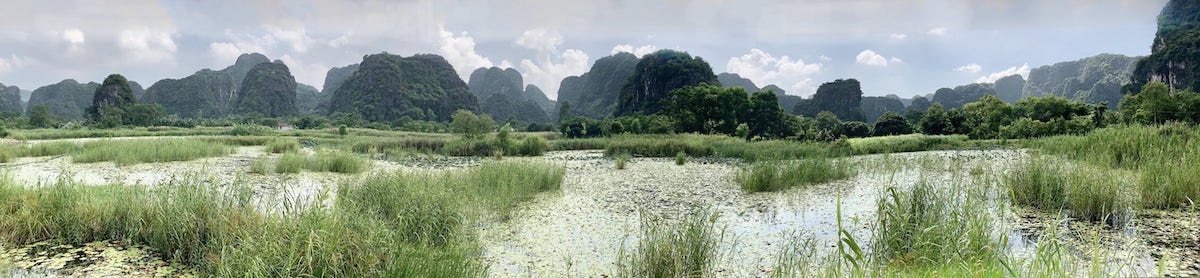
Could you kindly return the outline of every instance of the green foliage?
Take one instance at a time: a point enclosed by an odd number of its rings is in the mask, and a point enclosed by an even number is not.
[[[558,93],[560,120],[576,116],[597,119],[607,118],[613,115],[617,108],[618,101],[621,97],[622,88],[633,74],[640,60],[634,54],[622,52],[597,59],[588,72],[577,77],[571,76],[563,79]],[[569,107],[569,109],[562,109],[562,107]]]
[[[252,161],[248,171],[249,173],[258,174],[268,174],[268,163],[265,159],[262,158]]]
[[[1170,88],[1200,90],[1200,72],[1190,65],[1200,64],[1200,51],[1195,47],[1200,41],[1200,19],[1195,15],[1200,14],[1200,6],[1193,1],[1173,0],[1168,2],[1158,17],[1158,28],[1151,46],[1151,54],[1137,61],[1131,77],[1132,82],[1121,90],[1127,93],[1135,93],[1144,90],[1143,86],[1155,81],[1168,81]]]
[[[895,112],[887,112],[880,116],[872,128],[872,136],[878,136],[901,135],[912,133],[912,127],[904,117]]]
[[[1193,123],[1200,123],[1200,94],[1189,91],[1181,91],[1171,92],[1169,87],[1165,83],[1151,82],[1143,87],[1141,92],[1135,95],[1125,97],[1121,102],[1121,112],[1133,122],[1148,124],[1160,124],[1172,121],[1179,121]]]
[[[675,160],[675,164],[680,166],[684,165],[687,161],[687,154],[683,152],[678,152],[676,155]]]
[[[227,155],[231,152],[231,148],[223,144],[216,144],[196,139],[143,139],[141,140],[103,140],[84,143],[80,152],[72,154],[72,161],[76,163],[90,163],[106,161],[112,161],[119,165],[126,165],[140,163],[187,161],[202,158]]]
[[[382,53],[365,56],[357,71],[334,92],[330,106],[330,113],[345,113],[359,116],[366,121],[379,122],[388,122],[407,116],[414,120],[449,121],[456,110],[479,111],[478,101],[469,91],[467,84],[461,80],[451,65],[441,56],[429,54],[422,54],[406,57]]]
[[[784,138],[795,135],[795,132],[789,124],[791,117],[780,108],[779,99],[776,94],[770,91],[760,91],[753,93],[750,97],[750,106],[745,116],[745,121],[749,126],[749,136],[767,138]]]
[[[842,122],[837,115],[829,111],[822,111],[816,114],[815,125],[816,130],[819,134],[816,140],[830,141],[835,139],[841,135],[840,131],[843,131]]]
[[[645,114],[657,114],[663,107],[662,100],[668,97],[670,92],[683,87],[704,84],[720,85],[708,63],[699,57],[692,57],[689,53],[670,50],[661,50],[643,56],[630,76],[620,91],[616,112],[617,116],[633,115],[638,112]]]
[[[295,152],[299,150],[300,146],[299,142],[295,139],[283,138],[273,138],[272,140],[267,142],[265,148],[270,153],[280,153]]]
[[[230,69],[215,71],[204,69],[182,79],[166,79],[158,81],[149,87],[143,97],[139,98],[141,102],[161,105],[166,114],[182,117],[205,118],[218,118],[230,115],[233,111],[234,93],[241,84],[241,80],[252,65],[245,60],[239,59],[243,64],[230,67],[246,68],[239,75],[229,72]],[[262,57],[265,63],[266,58]]]
[[[71,79],[67,79],[55,84],[44,86],[34,90],[27,106],[32,107],[43,105],[47,107],[48,115],[59,117],[72,120],[81,120],[85,119],[85,113],[92,104],[92,98],[96,90],[101,85],[93,82],[85,84],[81,84]]]
[[[618,260],[618,267],[621,277],[705,277],[712,275],[714,266],[720,255],[718,248],[725,235],[724,228],[716,226],[720,214],[704,209],[694,209],[675,221],[648,216],[643,212],[641,216],[640,236],[636,246],[630,253],[622,248]]]
[[[1057,211],[1065,209],[1072,217],[1094,221],[1106,220],[1115,223],[1122,223],[1129,219],[1133,203],[1132,193],[1122,189],[1120,174],[1115,171],[1105,171],[1076,167],[1055,166],[1053,160],[1035,157],[1008,174],[1005,178],[1011,189],[1014,203],[1044,210]]]
[[[868,123],[875,123],[885,114],[889,112],[897,113],[901,113],[905,111],[905,106],[901,99],[889,97],[862,97],[860,107],[864,114],[864,121]]]
[[[304,167],[306,163],[305,155],[297,153],[284,153],[277,159],[275,166],[275,172],[278,173],[289,173],[287,174],[299,173]]]
[[[626,165],[631,158],[631,155],[628,153],[621,153],[616,155],[615,160],[615,168],[618,170],[622,170],[626,168]]]
[[[903,191],[890,186],[877,204],[878,224],[873,232],[873,255],[879,263],[893,269],[940,267],[959,265],[976,266],[995,262],[1002,258],[1004,250],[994,235],[994,220],[983,201],[959,188],[939,189],[925,181],[920,181],[911,190]]]
[[[1035,97],[1056,96],[1075,101],[1090,103],[1106,102],[1115,106],[1125,92],[1121,88],[1123,84],[1128,83],[1136,63],[1142,57],[1131,57],[1113,54],[1102,54],[1073,61],[1063,62],[1032,69],[1028,75],[1029,79],[1025,87],[1023,95],[1027,97]],[[1015,104],[1016,100],[1004,99]]]
[[[852,166],[844,162],[836,162],[830,158],[815,158],[790,161],[763,161],[757,162],[743,169],[736,178],[744,192],[770,192],[786,190],[795,187],[801,187],[833,181],[847,179],[855,175]]]
[[[929,135],[941,135],[952,134],[953,132],[950,119],[940,103],[934,103],[926,112],[918,123],[922,133]]]
[[[940,103],[946,109],[960,108],[967,103],[977,101],[987,95],[995,96],[996,92],[991,86],[978,83],[974,83],[968,85],[960,86],[952,89],[948,88],[941,88],[936,91],[931,101],[934,103]]]
[[[969,134],[971,138],[996,138],[1000,137],[1000,129],[1005,126],[1011,124],[1017,115],[1012,106],[1004,102],[999,98],[993,95],[985,95],[978,101],[965,104],[962,108],[963,113],[967,115],[967,125],[971,127],[971,133]],[[1020,103],[1038,102],[1039,98],[1027,98]]]
[[[862,92],[859,81],[855,79],[839,79],[832,82],[828,82],[821,85],[811,100],[800,101],[793,110],[798,114],[808,117],[817,117],[820,112],[825,111],[830,111],[840,119],[850,121],[863,121],[867,120],[864,115],[861,106],[862,96]]]
[[[869,126],[865,123],[860,121],[850,121],[842,124],[839,134],[843,135],[850,138],[860,138],[870,136],[870,130]]]
[[[966,136],[960,135],[937,135],[910,134],[906,135],[890,136],[852,139],[848,142],[853,150],[853,154],[872,154],[895,153],[924,151],[957,149],[966,146]]]
[[[672,91],[661,101],[662,113],[675,119],[677,126],[676,130],[682,132],[715,133],[732,134],[741,121],[741,116],[748,112],[750,101],[746,92],[740,88],[729,88],[705,84],[697,86],[686,86]],[[776,103],[774,109],[778,109]]]
[[[499,129],[495,137],[495,145],[497,150],[502,152],[511,154],[515,152],[512,140],[510,137],[510,133],[512,129],[510,124],[507,123]]]
[[[521,144],[517,146],[516,151],[512,152],[513,155],[538,156],[543,155],[545,151],[548,147],[548,144],[545,139],[537,136],[529,136],[522,140]]]
[[[489,132],[494,124],[492,119],[489,115],[476,116],[473,112],[466,110],[458,110],[453,114],[451,124],[451,131],[454,133],[459,134],[466,138],[472,139],[481,138],[485,133]]]
[[[744,124],[739,124],[735,130],[734,135],[735,137],[749,140],[751,132],[749,127],[747,124],[743,123]]]
[[[257,114],[261,116],[272,117],[289,116],[299,114],[296,102],[296,83],[287,65],[280,63],[263,63],[253,66],[246,74],[234,104],[235,111],[240,114]]]
[[[112,74],[107,77],[101,86],[97,87],[93,95],[92,103],[87,110],[88,118],[98,121],[104,122],[106,117],[116,116],[118,126],[122,117],[121,115],[126,108],[136,103],[135,98],[126,78],[118,74]]]

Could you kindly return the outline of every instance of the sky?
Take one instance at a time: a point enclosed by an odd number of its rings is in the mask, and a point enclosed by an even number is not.
[[[100,82],[110,73],[120,73],[146,87],[163,78],[183,78],[203,68],[221,69],[232,64],[240,53],[257,52],[286,63],[298,82],[322,88],[327,70],[360,62],[364,55],[382,52],[406,56],[422,53],[442,54],[466,82],[474,68],[495,66],[518,69],[527,83],[539,86],[554,100],[562,78],[585,73],[596,59],[622,51],[643,55],[661,49],[683,50],[710,63],[715,73],[732,72],[753,80],[760,88],[774,83],[794,95],[811,96],[820,84],[843,78],[859,79],[867,96],[895,94],[905,97],[932,93],[938,88],[990,81],[1013,74],[1027,75],[1031,68],[1107,53],[1137,56],[1149,54],[1157,17],[1167,0],[789,0],[767,1],[704,0],[451,0],[447,1],[407,0],[229,0],[204,1],[104,0],[42,0],[5,3],[5,16],[0,17],[0,83],[30,90],[66,79]]]

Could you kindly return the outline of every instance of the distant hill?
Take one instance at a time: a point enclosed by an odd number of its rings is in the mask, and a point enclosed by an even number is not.
[[[23,103],[21,99],[21,89],[15,86],[6,86],[0,82],[0,113],[11,113],[22,114],[24,110],[23,107]]]
[[[546,114],[550,118],[557,117],[557,111],[554,110],[557,104],[555,100],[550,100],[546,94],[538,87],[532,84],[530,84],[525,87],[525,96],[527,100],[532,101],[540,107]]]
[[[1074,61],[1062,62],[1032,69],[1023,89],[1022,97],[1038,97],[1052,95],[1090,103],[1108,102],[1110,107],[1115,108],[1124,94],[1121,90],[1122,85],[1127,84],[1139,57],[1131,57],[1113,54],[1101,54]]]
[[[296,82],[289,69],[281,60],[271,63],[263,63],[253,66],[243,79],[242,90],[237,96],[235,104],[236,110],[240,115],[257,115],[271,117],[298,115],[296,100],[297,96]]]
[[[480,111],[489,115],[497,121],[504,121],[511,118],[518,122],[525,123],[536,122],[540,123],[549,122],[549,118],[546,109],[537,101],[549,102],[548,98],[535,86],[524,87],[524,79],[517,70],[511,68],[503,69],[496,67],[476,69],[471,75],[468,85],[472,94],[479,100]]]
[[[1151,45],[1151,54],[1136,63],[1130,78],[1131,82],[1128,87],[1123,88],[1122,92],[1138,93],[1149,82],[1157,81],[1169,84],[1172,88],[1200,90],[1200,42],[1200,1],[1190,0],[1170,0],[1164,7],[1158,18],[1158,28]]]
[[[930,101],[934,103],[941,103],[945,109],[959,108],[968,103],[978,101],[985,95],[996,95],[996,92],[991,84],[981,83],[975,83],[952,88],[942,88],[937,90]]]
[[[326,94],[331,95],[348,79],[359,69],[359,64],[354,64],[343,67],[333,67],[328,71],[323,84],[322,92]]]
[[[181,79],[165,79],[157,82],[146,89],[144,94],[138,98],[140,102],[161,104],[166,114],[184,117],[194,117],[217,118],[227,116],[234,112],[232,103],[236,100],[246,74],[256,65],[271,62],[264,55],[256,53],[239,55],[235,64],[218,71],[204,69]]]
[[[860,107],[865,117],[865,122],[869,124],[873,123],[886,112],[895,112],[903,114],[905,111],[905,105],[897,98],[870,96],[866,96],[861,99]]]
[[[803,99],[799,96],[787,95],[785,90],[773,84],[760,88],[751,80],[744,78],[737,74],[729,73],[722,73],[717,75],[719,82],[726,87],[740,87],[746,89],[748,93],[752,93],[760,91],[771,91],[775,93],[777,97],[780,106],[785,112],[792,113],[795,106],[798,103]]]
[[[93,95],[100,84],[93,82],[85,84],[81,84],[71,78],[58,83],[41,87],[33,91],[29,102],[29,106],[46,105],[49,109],[50,114],[72,120],[83,120],[84,116],[85,110],[92,105]]]
[[[709,64],[700,57],[694,57],[686,52],[664,49],[646,55],[641,58],[635,68],[633,73],[622,87],[618,99],[616,116],[632,115],[639,112],[647,115],[658,113],[662,106],[660,100],[668,96],[670,91],[687,86],[692,86],[702,84],[721,85]]]
[[[843,121],[866,121],[861,105],[863,92],[859,81],[855,79],[839,79],[834,81],[825,83],[819,86],[812,99],[806,99],[796,104],[794,110],[798,114],[812,118],[822,111],[830,111]]]
[[[570,115],[598,119],[612,116],[616,109],[621,89],[633,73],[639,61],[638,57],[630,53],[622,52],[598,59],[587,72],[579,76],[570,76],[562,80],[557,96],[557,104],[559,108],[565,103],[569,104]],[[557,114],[558,107],[553,112]]]
[[[358,114],[365,120],[379,122],[390,122],[405,116],[415,120],[449,121],[452,114],[459,109],[463,109],[478,112],[479,108],[475,96],[471,94],[466,83],[460,79],[452,66],[441,55],[423,54],[407,57],[382,53],[365,56],[357,71],[340,86],[332,96],[330,107],[330,113],[347,113]]]
[[[298,112],[305,115],[316,114],[323,114],[328,111],[329,96],[332,94],[322,93],[313,86],[301,83],[296,83],[296,104]]]

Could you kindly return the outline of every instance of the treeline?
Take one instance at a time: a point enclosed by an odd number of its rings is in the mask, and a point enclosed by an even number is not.
[[[905,114],[886,112],[873,124],[857,121],[844,121],[831,111],[821,111],[813,118],[785,113],[778,106],[778,99],[769,90],[749,94],[741,87],[721,87],[705,84],[689,86],[672,91],[664,101],[662,113],[648,115],[638,114],[600,120],[572,116],[561,122],[558,130],[567,138],[599,137],[621,134],[653,134],[686,133],[724,134],[747,139],[781,139],[827,141],[839,139],[919,133],[934,135],[964,134],[973,139],[1014,139],[1069,134],[1082,134],[1110,124],[1158,124],[1170,122],[1200,123],[1200,94],[1189,91],[1171,91],[1164,83],[1150,83],[1139,94],[1126,96],[1121,102],[1119,111],[1109,111],[1107,103],[1090,104],[1055,96],[1029,97],[1010,104],[993,95],[986,95],[959,108],[946,109],[939,103],[934,103],[925,110],[910,109]]]

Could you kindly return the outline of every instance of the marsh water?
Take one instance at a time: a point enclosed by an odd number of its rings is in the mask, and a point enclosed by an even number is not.
[[[816,255],[831,253],[838,238],[838,222],[860,242],[869,242],[879,198],[887,187],[908,188],[919,182],[976,189],[995,201],[997,236],[1007,241],[1008,251],[1018,257],[1034,255],[1039,239],[1054,227],[1055,235],[1075,244],[1069,249],[1082,262],[1101,260],[1109,273],[1124,276],[1157,275],[1159,271],[1182,276],[1200,274],[1197,216],[1182,211],[1137,213],[1122,225],[1108,226],[1067,219],[1051,213],[1029,211],[1004,205],[1006,196],[1000,179],[1009,169],[1030,156],[1023,150],[962,150],[848,157],[841,162],[854,164],[858,174],[851,179],[768,193],[743,193],[735,179],[744,163],[737,160],[694,158],[681,166],[666,158],[633,158],[624,170],[615,169],[613,160],[596,151],[551,152],[542,157],[505,159],[545,160],[563,165],[567,171],[560,191],[542,194],[515,210],[509,219],[480,221],[476,226],[483,257],[494,277],[591,277],[614,274],[621,250],[635,246],[643,217],[675,218],[697,207],[717,212],[722,238],[714,271],[724,276],[749,277],[768,275],[782,249],[797,241],[811,242]],[[0,165],[15,182],[36,186],[65,178],[92,185],[113,183],[153,185],[190,175],[202,175],[219,183],[249,184],[260,199],[313,197],[342,182],[374,173],[393,171],[436,171],[440,169],[471,167],[480,163],[478,158],[421,157],[392,161],[374,160],[369,171],[354,175],[304,172],[297,174],[248,174],[249,163],[267,154],[262,147],[240,147],[231,155],[184,162],[154,163],[118,166],[110,162],[82,164],[72,163],[69,157],[22,158]],[[153,251],[116,242],[99,242],[81,246],[56,246],[44,243],[27,246],[3,246],[0,251],[0,268],[9,267],[11,276],[96,275],[126,275],[143,276],[187,274],[186,268],[155,259]]]

